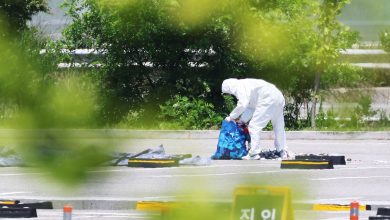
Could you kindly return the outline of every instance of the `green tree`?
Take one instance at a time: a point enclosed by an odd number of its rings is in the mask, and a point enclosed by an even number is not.
[[[323,0],[320,4],[316,11],[318,16],[314,25],[317,29],[314,33],[314,38],[313,47],[311,52],[316,70],[315,75],[314,84],[312,92],[311,122],[311,127],[315,129],[316,110],[318,99],[318,94],[320,87],[321,76],[327,73],[331,67],[338,63],[336,60],[339,54],[339,50],[351,46],[356,40],[356,33],[350,32],[348,27],[342,25],[337,19],[337,15],[339,15],[342,8],[351,0]]]
[[[3,34],[2,32],[3,38],[5,33],[4,29],[10,31],[15,32],[21,32],[27,28],[27,21],[31,20],[32,16],[40,12],[48,12],[49,9],[47,4],[47,0],[0,0],[0,25],[3,29]]]
[[[139,108],[159,110],[158,105],[168,100],[177,94],[191,98],[201,97],[215,106],[218,111],[223,111],[223,98],[220,94],[220,86],[223,79],[230,77],[247,77],[262,78],[274,83],[292,95],[297,108],[308,99],[313,101],[313,109],[315,109],[316,97],[319,87],[320,76],[328,72],[328,67],[334,65],[340,48],[344,48],[354,40],[349,31],[336,20],[336,16],[347,1],[283,0],[242,0],[236,1],[220,0],[216,1],[174,0],[140,1],[129,0],[117,2],[102,0],[66,0],[65,5],[74,22],[64,32],[69,48],[90,48],[102,51],[104,55],[100,61],[103,65],[101,81],[102,95],[105,101],[102,110],[104,120],[110,122],[119,121],[130,109]],[[205,88],[210,88],[210,92],[204,92]]]
[[[67,44],[73,48],[80,47],[86,47],[102,50],[106,54],[101,61],[104,65],[102,80],[102,93],[105,103],[102,110],[104,119],[109,122],[118,122],[129,109],[143,106],[148,109],[159,110],[158,104],[163,103],[169,99],[175,94],[192,97],[204,96],[205,99],[221,103],[223,99],[220,95],[220,83],[224,78],[246,72],[247,67],[243,66],[244,59],[231,44],[232,31],[228,24],[233,22],[232,18],[228,16],[226,18],[219,14],[201,25],[188,21],[178,23],[177,17],[182,13],[180,5],[175,1],[124,1],[120,3],[113,3],[106,1],[94,1],[90,0],[80,1],[67,1],[65,5],[69,8],[69,14],[74,18],[74,23],[65,30],[64,34],[68,40]],[[204,93],[205,86],[212,88],[210,93]],[[207,17],[212,15],[203,15]]]

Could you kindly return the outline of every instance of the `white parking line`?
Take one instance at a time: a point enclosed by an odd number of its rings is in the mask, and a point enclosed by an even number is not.
[[[349,179],[364,179],[381,178],[390,178],[390,176],[363,176],[365,177],[361,176],[352,176],[350,177],[340,177],[324,178],[311,179],[309,180],[320,181],[336,180]]]
[[[337,198],[323,199],[319,199],[311,201],[305,201],[308,203],[331,203],[337,201],[335,202],[344,201],[348,201],[359,200],[362,198],[358,197],[341,197]]]
[[[7,192],[5,193],[0,193],[0,196],[14,195],[17,194],[30,194],[33,192]]]
[[[242,167],[260,167],[264,168],[269,167],[274,167],[276,163],[259,163],[257,164],[242,164],[218,165],[198,166],[186,166],[174,167],[162,168],[164,167],[158,168],[133,168],[125,167],[122,169],[99,170],[95,170],[89,171],[87,172],[94,173],[103,173],[110,172],[108,173],[115,172],[126,172],[139,171],[143,171],[146,169],[171,169],[169,170],[178,169],[202,169],[213,168],[217,168]]]
[[[282,170],[279,170],[275,171],[268,171],[250,172],[237,172],[223,173],[205,174],[187,174],[161,175],[149,176],[152,178],[164,178],[181,177],[202,177],[219,176],[223,176],[236,175],[255,174],[260,174],[273,173],[277,173],[282,172]]]
[[[159,196],[157,197],[143,197],[143,200],[158,200],[156,201],[171,199],[176,199],[179,197],[177,196]]]
[[[18,176],[33,175],[44,175],[48,173],[2,173],[4,174],[0,174],[0,176]]]
[[[390,169],[390,166],[369,166],[367,167],[340,167],[339,170],[359,170],[374,169]]]

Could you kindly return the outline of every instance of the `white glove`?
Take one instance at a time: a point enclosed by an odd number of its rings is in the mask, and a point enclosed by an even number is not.
[[[230,116],[228,116],[224,119],[228,122],[230,122],[232,120]]]

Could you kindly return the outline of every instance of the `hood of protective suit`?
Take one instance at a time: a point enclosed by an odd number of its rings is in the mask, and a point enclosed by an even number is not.
[[[238,79],[232,78],[228,79],[227,79],[223,81],[222,86],[222,93],[227,93],[233,95],[238,95],[236,94],[238,85]]]

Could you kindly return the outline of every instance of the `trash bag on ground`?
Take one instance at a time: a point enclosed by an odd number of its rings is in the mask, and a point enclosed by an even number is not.
[[[246,146],[246,142],[250,142],[250,138],[249,133],[245,124],[243,123],[238,123],[231,121],[229,122],[225,120],[222,123],[221,129],[217,146],[217,149],[215,153],[211,158],[214,160],[240,159],[248,153],[248,150]]]

